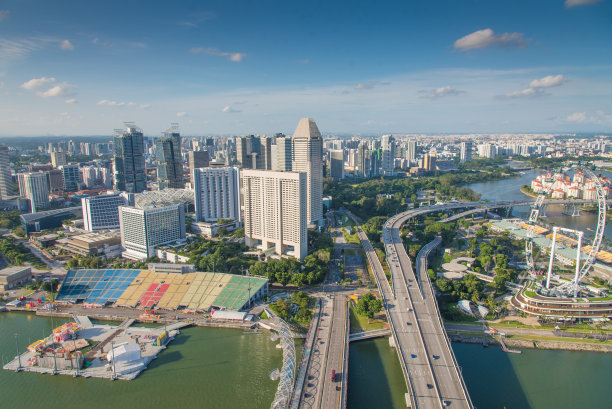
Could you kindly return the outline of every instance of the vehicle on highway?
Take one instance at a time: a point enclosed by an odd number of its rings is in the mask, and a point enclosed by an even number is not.
[[[409,326],[412,325],[411,322],[407,322],[408,327]]]
[[[331,375],[331,381],[334,382],[335,382],[336,374],[335,370],[332,370]]]
[[[428,389],[433,389],[433,385],[428,383],[427,386]]]
[[[415,354],[411,354],[411,358],[415,358],[418,356]]]
[[[433,358],[436,360],[440,358],[441,357],[437,355],[433,355]]]

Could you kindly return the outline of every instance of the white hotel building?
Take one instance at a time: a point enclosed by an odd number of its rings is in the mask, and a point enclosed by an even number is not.
[[[196,222],[214,222],[220,219],[229,219],[237,221],[241,221],[240,203],[239,168],[235,167],[223,167],[221,168],[197,168],[193,170],[195,212]]]
[[[85,230],[91,232],[103,230],[110,230],[119,229],[120,225],[119,218],[119,207],[128,205],[128,200],[123,194],[115,194],[85,197],[81,199],[84,227]]]
[[[143,260],[156,254],[155,248],[160,245],[184,241],[186,237],[186,229],[184,207],[183,203],[163,207],[142,209],[124,206],[119,207],[121,239],[122,246],[125,250],[122,255],[123,257],[136,260]]]
[[[246,244],[251,247],[259,248],[264,251],[274,248],[275,253],[280,255],[284,254],[293,256],[302,261],[307,254],[307,173],[270,171],[243,169],[241,174],[244,197],[244,224]]]

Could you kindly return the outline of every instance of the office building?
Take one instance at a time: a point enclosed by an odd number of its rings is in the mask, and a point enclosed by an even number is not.
[[[121,255],[126,258],[142,260],[155,255],[156,246],[177,242],[183,242],[186,238],[186,230],[184,208],[184,204],[178,204],[163,207],[142,209],[134,207],[119,206],[119,215],[122,247],[126,250]]]
[[[52,152],[51,155],[51,162],[53,167],[55,168],[59,168],[59,167],[67,164],[66,156],[66,152]]]
[[[408,141],[407,144],[405,154],[406,152],[406,156],[405,156],[408,161],[412,163],[416,161],[416,157],[417,145],[416,141]]]
[[[361,141],[358,146],[356,156],[355,175],[361,177],[370,177],[371,173],[371,163],[370,165],[372,155],[367,142],[365,141]]]
[[[383,175],[388,176],[392,176],[394,173],[395,144],[395,140],[393,136],[389,135],[383,135],[382,140],[382,167]]]
[[[307,176],[307,217],[308,223],[317,224],[323,217],[322,203],[323,175],[322,152],[322,137],[313,118],[302,118],[299,122],[293,136],[293,153],[292,170],[298,172],[304,172]]]
[[[181,153],[181,139],[177,126],[174,125],[164,133],[164,136],[156,140],[157,175],[158,185],[160,190],[167,188],[176,188],[180,189],[184,188],[183,171]]]
[[[253,169],[257,167],[257,157],[261,151],[261,143],[260,138],[256,137],[253,135],[248,135],[248,136],[236,138],[236,160],[241,167],[247,169]]]
[[[269,137],[260,138],[260,152],[258,158],[257,169],[268,170],[272,170],[272,146],[273,138]]]
[[[344,150],[332,150],[328,153],[330,153],[330,170],[331,176],[335,181],[344,179]]]
[[[59,193],[64,191],[64,179],[63,172],[59,169],[53,169],[46,172],[49,179],[50,193]]]
[[[251,247],[261,248],[264,252],[273,248],[276,254],[289,254],[301,260],[307,255],[307,183],[307,173],[251,170],[242,170],[241,174],[244,196],[244,224],[246,244]]]
[[[141,130],[133,125],[129,125],[125,131],[117,133],[114,139],[114,171],[115,189],[132,193],[138,193],[143,192],[146,188],[146,181],[143,134]]]
[[[87,231],[92,232],[102,230],[106,230],[119,229],[120,225],[119,218],[119,207],[124,206],[128,204],[127,198],[120,194],[110,194],[97,196],[85,197],[81,199],[84,228]]]
[[[194,182],[194,195],[196,222],[204,221],[209,222],[214,222],[220,219],[229,219],[237,221],[241,221],[240,204],[239,167],[223,167],[221,168],[197,168],[193,170]]]
[[[429,172],[437,170],[436,169],[436,156],[431,154],[425,154],[423,158],[423,168],[424,170]]]
[[[472,142],[468,141],[463,141],[465,142],[461,142],[460,149],[460,162],[468,162],[472,160]]]
[[[190,181],[192,184],[194,183],[193,174],[194,169],[208,167],[210,162],[210,156],[208,151],[190,151],[188,154],[188,158],[190,174]]]
[[[276,138],[276,153],[274,162],[271,170],[282,171],[292,171],[292,141],[290,137],[285,136],[281,136]]]
[[[0,199],[5,200],[14,195],[15,195],[11,173],[9,155],[8,147],[0,144]]]
[[[24,193],[25,198],[29,199],[32,213],[36,213],[42,209],[46,209],[50,207],[49,196],[50,192],[49,185],[49,179],[47,174],[43,172],[32,172],[23,174],[19,178],[20,183],[23,183],[23,189],[20,188]]]
[[[79,190],[81,184],[79,165],[64,165],[59,167],[62,172],[63,181],[63,185],[64,191],[72,192]]]
[[[478,145],[478,153],[480,157],[488,158],[493,160],[496,156],[497,151],[496,146],[491,144],[486,143],[484,144]]]

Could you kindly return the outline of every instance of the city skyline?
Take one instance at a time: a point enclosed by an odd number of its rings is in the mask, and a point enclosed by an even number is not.
[[[6,1],[0,9],[0,119],[4,125],[0,136],[81,135],[107,135],[123,121],[136,121],[149,136],[164,130],[169,122],[179,121],[183,135],[291,132],[297,117],[314,117],[327,133],[399,133],[604,132],[612,123],[612,58],[609,53],[612,30],[608,20],[612,7],[610,0],[551,0],[536,3],[505,1],[488,4],[440,1],[414,5],[392,2],[381,4],[318,3],[308,7],[282,3],[267,3],[266,8],[243,1],[236,4],[155,4],[136,2],[84,6],[77,2],[65,1],[59,6],[38,1],[28,2]]]

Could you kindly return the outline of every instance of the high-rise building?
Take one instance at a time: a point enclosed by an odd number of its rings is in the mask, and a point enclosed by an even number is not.
[[[286,136],[276,137],[276,158],[275,162],[272,167],[273,170],[282,171],[292,171],[292,142],[291,138]]]
[[[33,172],[29,173],[25,173],[22,177],[19,177],[19,182],[24,184],[22,190],[20,184],[20,191],[23,190],[25,198],[29,199],[32,213],[36,213],[42,209],[46,209],[50,207],[49,196],[49,179],[47,174],[43,172]]]
[[[210,162],[210,157],[208,151],[190,151],[188,154],[188,158],[190,173],[190,181],[192,184],[194,183],[193,174],[194,169],[208,167]]]
[[[67,164],[66,156],[66,152],[52,152],[51,155],[51,162],[53,167],[56,168]]]
[[[128,204],[126,197],[119,193],[115,194],[85,197],[81,199],[84,227],[85,230],[90,232],[104,230],[119,229],[120,225],[119,218],[119,207],[124,206]]]
[[[478,153],[480,157],[482,157],[492,159],[496,157],[497,150],[495,145],[489,144],[490,143],[486,143],[484,144],[478,145]]]
[[[0,144],[0,199],[6,199],[11,196],[15,195],[14,188],[11,173],[9,156],[8,147]]]
[[[301,260],[307,255],[307,174],[303,172],[286,172],[251,170],[241,170],[241,176],[244,195],[244,224],[246,244],[254,248],[260,244],[263,251],[274,247],[276,254],[289,254]]]
[[[163,207],[142,209],[134,207],[123,206],[119,207],[119,216],[122,246],[125,250],[123,257],[142,260],[155,255],[155,246],[186,240],[186,229],[184,209],[184,204],[178,204]]]
[[[465,142],[461,142],[460,149],[460,162],[468,162],[472,160],[472,142],[470,141],[463,141]]]
[[[143,134],[141,130],[135,126],[130,124],[125,131],[117,133],[114,139],[114,169],[115,189],[132,193],[138,193],[143,192],[146,188],[146,181]]]
[[[330,150],[330,167],[331,177],[335,180],[342,180],[344,177],[344,151],[340,149],[338,150]]]
[[[240,204],[239,167],[223,167],[221,168],[197,168],[193,170],[194,182],[194,195],[196,222],[200,221],[213,222],[219,219],[229,219],[241,221]]]
[[[292,153],[293,157],[292,166],[292,171],[303,172],[307,174],[307,215],[308,223],[318,223],[323,217],[322,201],[323,179],[322,148],[323,147],[321,134],[313,118],[302,118],[299,122],[293,136],[293,148]]]
[[[416,160],[416,155],[417,145],[416,141],[409,141],[407,142],[406,151],[406,159],[411,162],[415,162]]]
[[[424,170],[429,172],[437,170],[436,169],[436,156],[431,154],[425,154],[423,158],[423,168]]]
[[[253,135],[248,135],[248,136],[236,138],[236,160],[241,167],[247,169],[253,169],[257,167],[257,158],[261,151],[261,143],[260,138]]]
[[[370,177],[371,173],[371,157],[372,155],[367,142],[363,141],[359,143],[357,150],[357,157],[356,161],[355,172],[356,176],[365,177]]]
[[[393,175],[394,173],[395,144],[395,140],[393,136],[389,135],[384,135],[382,138],[382,170],[384,175]]]
[[[178,126],[174,125],[164,133],[163,137],[156,139],[157,174],[158,183],[160,191],[166,188],[176,188],[180,189],[184,187],[183,171],[181,153],[181,138],[178,130]]]
[[[263,137],[265,138],[260,138],[260,152],[258,156],[257,169],[270,170],[272,169],[272,144],[273,138],[267,137]]]
[[[50,193],[59,193],[64,191],[64,178],[62,170],[58,169],[53,169],[48,171],[44,171],[47,173],[49,179]]]
[[[72,192],[79,190],[81,180],[80,177],[80,171],[78,165],[63,165],[58,168],[62,171],[64,191]]]

